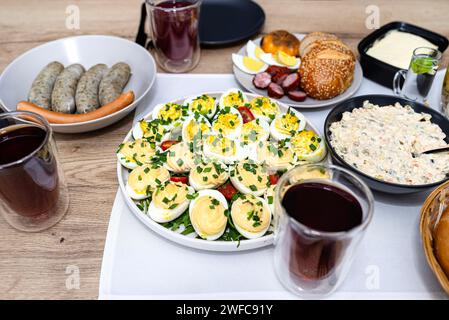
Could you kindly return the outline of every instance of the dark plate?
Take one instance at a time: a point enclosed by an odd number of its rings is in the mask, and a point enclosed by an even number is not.
[[[438,46],[438,49],[442,52],[444,52],[448,46],[449,42],[447,38],[441,35],[414,25],[403,22],[392,22],[383,26],[379,29],[373,32],[360,41],[358,45],[358,50],[360,57],[360,63],[362,67],[364,76],[388,88],[392,88],[393,78],[396,73],[400,69],[372,57],[367,55],[366,52],[373,44],[377,40],[383,37],[388,32],[392,30],[400,30],[420,36],[425,39]]]
[[[432,115],[431,121],[439,126],[446,135],[446,142],[449,143],[449,121],[440,113],[422,104],[408,100],[393,96],[385,95],[365,95],[351,98],[340,103],[335,106],[328,115],[325,121],[324,128],[324,133],[326,142],[328,149],[331,153],[333,160],[337,163],[348,168],[358,174],[372,189],[388,193],[399,194],[413,193],[436,187],[447,179],[434,183],[423,185],[406,185],[387,182],[374,178],[365,174],[346,162],[337,154],[332,146],[330,139],[330,125],[334,122],[340,121],[344,112],[353,110],[353,109],[362,107],[364,101],[368,100],[372,103],[381,106],[391,105],[398,102],[402,105],[409,105],[417,112],[422,112]]]
[[[255,2],[248,0],[204,0],[201,6],[200,14],[199,35],[201,44],[207,46],[223,46],[237,43],[249,38],[258,33],[261,29],[265,20],[265,14],[262,8]]]

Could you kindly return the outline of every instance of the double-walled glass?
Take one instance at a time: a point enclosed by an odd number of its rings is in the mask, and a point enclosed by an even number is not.
[[[358,246],[372,217],[373,211],[373,196],[367,185],[352,173],[345,169],[334,165],[316,164],[297,167],[287,172],[279,181],[275,197],[275,216],[279,217],[275,224],[276,233],[274,257],[275,269],[280,282],[293,293],[305,298],[320,298],[333,292],[342,282],[348,271]],[[282,203],[285,194],[289,188],[300,184],[313,182],[328,185],[339,189],[353,196],[359,202],[362,212],[361,223],[349,230],[336,232],[325,232],[313,229],[301,223],[286,211]],[[307,201],[313,201],[317,199],[304,199],[299,196],[296,200],[298,206]],[[328,211],[333,209],[330,203]]]
[[[46,120],[38,114],[23,111],[0,114],[0,152],[4,153],[0,155],[0,211],[11,226],[22,231],[35,232],[46,229],[54,225],[64,216],[68,209],[69,199],[65,178],[60,166],[51,128]]]
[[[200,56],[199,31],[199,21],[201,0],[146,0],[146,6],[149,19],[149,25],[151,38],[155,49],[155,56],[156,60],[161,67],[168,72],[179,73],[187,72],[192,69],[198,64]]]

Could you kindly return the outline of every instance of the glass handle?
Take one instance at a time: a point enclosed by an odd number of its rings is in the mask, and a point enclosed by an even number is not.
[[[400,95],[402,87],[401,86],[401,78],[405,80],[407,70],[402,69],[397,72],[396,73],[393,79],[393,91],[395,95]]]

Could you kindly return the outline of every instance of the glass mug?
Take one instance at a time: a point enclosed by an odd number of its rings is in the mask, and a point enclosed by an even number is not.
[[[51,128],[46,120],[39,115],[31,112],[21,111],[0,114],[0,211],[10,225],[18,230],[32,232],[41,231],[50,227],[60,221],[67,211],[69,203],[69,197],[63,172],[58,163],[57,151],[53,140]]]
[[[408,70],[399,70],[395,75],[393,81],[393,90],[396,95],[401,96],[407,99],[427,104],[427,98],[433,83],[435,76],[437,72],[439,63],[441,59],[441,52],[436,49],[425,47],[419,47],[414,50]],[[401,89],[401,86],[402,79],[404,79],[404,83]]]
[[[283,175],[277,186],[274,212],[278,221],[274,221],[275,233],[274,266],[279,280],[287,289],[304,298],[320,298],[331,294],[343,281],[353,260],[356,250],[365,233],[367,227],[372,219],[374,202],[372,193],[365,183],[352,173],[345,169],[334,165],[320,164],[298,166]]]
[[[201,0],[146,0],[146,6],[149,19],[150,34],[155,50],[155,56],[156,60],[161,67],[168,72],[179,73],[187,72],[192,69],[198,64],[200,56],[199,33],[198,26]]]

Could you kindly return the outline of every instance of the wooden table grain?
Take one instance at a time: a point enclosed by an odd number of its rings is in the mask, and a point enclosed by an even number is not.
[[[0,299],[96,299],[98,295],[99,274],[110,213],[118,185],[116,175],[115,149],[129,129],[132,119],[131,115],[112,126],[92,133],[69,135],[55,134],[59,150],[60,160],[67,178],[71,199],[69,212],[63,220],[54,227],[41,233],[29,234],[15,231],[0,217]],[[137,30],[141,0],[120,1],[116,0],[0,0],[0,72],[19,55],[40,44],[59,38],[84,34],[104,34],[117,36],[133,40]],[[379,9],[380,24],[401,20],[422,26],[449,37],[449,21],[447,17],[449,2],[445,0],[426,1],[418,0],[397,1],[385,0],[353,1],[259,0],[267,15],[263,32],[281,29],[303,33],[320,30],[336,33],[354,49],[360,39],[372,31],[366,27],[366,21],[372,11]],[[238,45],[227,48],[203,50],[200,63],[192,72],[197,73],[231,73],[230,54],[238,49]],[[66,7],[74,4],[80,8],[80,30],[66,29]],[[79,288],[72,280],[79,271]]]

